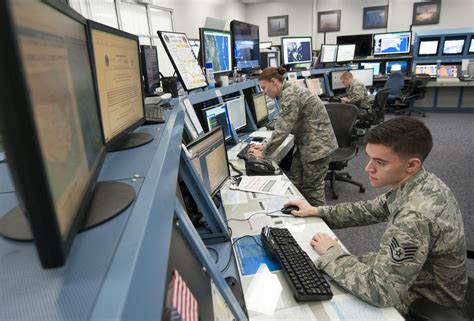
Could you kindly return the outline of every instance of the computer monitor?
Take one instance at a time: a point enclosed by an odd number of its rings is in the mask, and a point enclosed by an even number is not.
[[[231,134],[229,117],[227,109],[226,103],[220,103],[220,104],[206,108],[202,109],[203,117],[206,121],[205,125],[208,131],[220,126],[223,128],[225,137],[226,140],[231,138]]]
[[[355,49],[356,45],[354,44],[346,44],[342,45],[338,45],[337,56],[336,62],[345,62],[352,61],[354,58]]]
[[[308,78],[310,79],[306,79],[306,84],[308,89],[309,89],[312,94],[320,96],[321,95],[325,94],[324,86],[324,82],[323,78]]]
[[[264,49],[267,50],[271,49],[272,43],[272,41],[269,41],[265,42],[260,42],[259,44],[259,48],[260,50]]]
[[[458,70],[460,70],[460,66],[456,65],[440,65],[438,71],[438,78],[457,78],[458,76],[459,75]]]
[[[281,37],[282,45],[282,50],[283,64],[290,65],[296,64],[307,63],[312,63],[312,37]]]
[[[357,70],[349,70],[352,74],[354,79],[356,79],[360,81],[366,86],[373,86],[373,69],[359,69]],[[333,71],[331,74],[331,86],[332,90],[345,88],[345,87],[340,78],[345,71]]]
[[[470,54],[474,54],[474,36],[472,36],[470,42],[469,48],[468,49],[468,53]]]
[[[222,185],[230,175],[226,148],[225,143],[224,133],[221,127],[217,127],[187,145],[191,160],[198,174],[201,178],[207,191],[212,195],[216,194]]]
[[[381,74],[380,71],[380,67],[381,63],[379,62],[362,62],[361,65],[364,69],[373,69],[373,72],[374,76],[377,76]]]
[[[411,31],[404,31],[402,32],[397,32],[374,34],[373,39],[374,39],[373,52],[373,56],[384,55],[389,55],[406,54],[410,53],[410,47]]]
[[[435,38],[426,38],[420,39],[419,44],[418,52],[418,56],[435,56],[438,54],[440,39],[439,37]]]
[[[240,97],[230,99],[226,101],[229,118],[230,122],[233,126],[236,131],[237,131],[247,126],[246,114],[245,101],[244,96],[238,96]]]
[[[372,34],[364,34],[360,35],[355,35],[337,36],[336,42],[338,45],[349,44],[356,44],[355,53],[354,52],[355,57],[365,57],[370,56],[372,52],[372,48],[373,38]]]
[[[245,70],[256,69],[260,67],[259,30],[259,26],[240,21],[232,20],[230,24],[230,28],[232,37],[232,42],[233,64],[239,70]]]
[[[265,124],[265,123],[268,119],[268,110],[265,96],[263,92],[259,92],[261,93],[257,93],[252,96],[252,113],[254,117],[256,123],[258,127],[260,127]]]
[[[466,38],[464,37],[446,37],[444,41],[443,48],[443,55],[459,55],[463,53]]]
[[[332,71],[331,74],[331,89],[334,90],[346,88],[341,79],[342,74],[347,71],[345,70],[343,71]]]
[[[146,133],[136,134],[130,133],[144,122],[144,98],[140,66],[138,37],[129,33],[89,20],[88,24],[94,65],[94,78],[98,93],[100,110],[104,139],[109,150],[118,150],[136,147],[150,142],[154,137]]]
[[[437,77],[438,67],[436,64],[417,64],[415,67],[415,74],[427,74],[434,78],[436,78]]]
[[[192,51],[196,58],[199,56],[200,46],[200,40],[198,39],[190,39],[192,38],[188,39],[189,43],[191,47]]]
[[[201,53],[202,61],[202,66],[204,66],[208,63],[212,63],[213,70],[215,74],[223,73],[232,71],[231,37],[230,32],[205,28],[200,28]]]
[[[142,45],[140,46],[141,58],[142,73],[144,81],[144,88],[145,94],[153,94],[158,87],[160,87],[160,79],[158,59],[156,46]]]
[[[86,20],[68,6],[55,1],[33,1],[26,6],[20,0],[0,1],[0,20],[9,27],[2,29],[1,41],[9,46],[9,50],[0,51],[1,84],[0,91],[3,101],[0,110],[0,123],[5,151],[9,160],[8,164],[20,206],[2,217],[0,223],[1,233],[10,238],[16,238],[15,233],[22,231],[18,223],[8,226],[9,218],[25,216],[27,235],[31,231],[41,264],[45,268],[59,267],[65,263],[75,235],[86,215],[96,184],[96,180],[105,155],[105,147],[102,134],[97,100],[88,45]]]
[[[200,88],[207,87],[207,83],[202,70],[192,50],[186,34],[166,31],[157,31],[158,35],[175,70],[176,71],[185,90],[188,91]]]
[[[408,66],[408,62],[406,61],[387,61],[386,64],[385,72],[386,74],[390,74],[393,71],[400,71],[404,74],[408,73],[407,72]]]
[[[338,45],[328,45],[324,44],[321,46],[320,55],[320,62],[323,63],[332,63],[336,62]]]

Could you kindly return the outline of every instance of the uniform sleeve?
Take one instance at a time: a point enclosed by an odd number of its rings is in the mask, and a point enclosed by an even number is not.
[[[358,106],[359,106],[367,93],[366,92],[365,86],[363,86],[355,85],[351,93],[348,97],[349,100],[348,103],[354,104]]]
[[[373,200],[345,203],[341,203],[334,206],[323,206],[319,208],[320,212],[320,215],[331,228],[341,228],[374,224],[386,221],[390,213],[385,202],[388,194],[382,194]]]
[[[264,150],[263,157],[269,158],[282,143],[291,132],[298,118],[299,112],[299,108],[298,103],[296,99],[289,99],[287,100],[282,100],[281,104],[281,110],[278,118],[275,124],[275,129],[270,139],[266,145]]]
[[[336,282],[354,295],[371,304],[380,307],[393,306],[399,304],[403,294],[407,291],[417,278],[428,256],[430,237],[428,222],[422,218],[420,213],[408,212],[399,214],[395,222],[388,227],[382,239],[379,252],[366,260],[360,260],[355,256],[350,255],[343,251],[341,247],[333,247],[326,254],[321,256],[316,262],[317,267],[324,270]]]

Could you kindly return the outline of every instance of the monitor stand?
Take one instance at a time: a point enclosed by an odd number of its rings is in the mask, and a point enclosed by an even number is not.
[[[135,197],[135,191],[132,186],[121,182],[98,182],[95,187],[90,206],[85,216],[83,223],[79,228],[79,232],[92,228],[111,219],[119,214],[131,204]],[[20,241],[29,241],[33,240],[33,236],[29,224],[23,211],[20,207],[15,207],[3,216],[0,220],[0,234],[9,239]]]
[[[137,147],[144,145],[150,142],[154,139],[153,135],[148,133],[138,132],[131,132],[133,133],[128,133],[116,142],[107,147],[107,151],[110,152],[120,151]]]

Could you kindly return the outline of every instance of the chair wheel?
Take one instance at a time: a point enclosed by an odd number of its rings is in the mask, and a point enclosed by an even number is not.
[[[359,190],[360,193],[364,193],[365,192],[365,188],[363,187],[362,186]]]
[[[338,199],[338,195],[337,194],[333,194],[332,198],[333,200],[337,200]]]

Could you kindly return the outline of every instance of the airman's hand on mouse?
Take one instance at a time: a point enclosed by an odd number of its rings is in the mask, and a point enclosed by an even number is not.
[[[282,206],[287,207],[291,205],[297,206],[300,210],[294,210],[293,209],[292,214],[299,217],[318,216],[319,214],[319,209],[316,207],[314,207],[307,203],[306,201],[302,200],[291,200]]]

